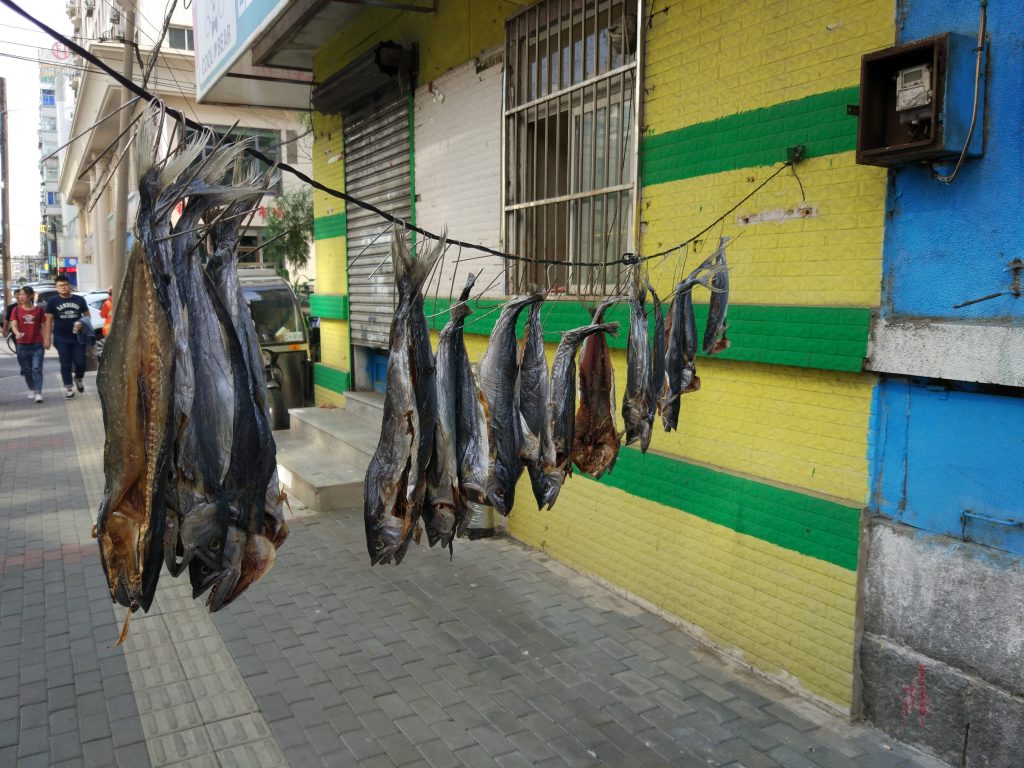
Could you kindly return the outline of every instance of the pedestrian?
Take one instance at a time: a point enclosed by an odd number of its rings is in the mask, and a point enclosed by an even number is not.
[[[73,398],[75,394],[72,384],[72,368],[74,373],[74,386],[80,394],[84,391],[83,379],[86,367],[85,345],[79,344],[76,335],[82,325],[82,319],[89,317],[88,305],[83,297],[72,294],[70,281],[65,274],[59,274],[55,281],[58,295],[51,298],[46,305],[46,315],[47,319],[44,342],[48,344],[51,340],[57,350],[60,362],[62,382],[65,388],[64,398],[68,399]]]
[[[101,304],[100,315],[104,320],[104,324],[102,330],[103,339],[107,337],[112,323],[113,313],[112,299],[113,291],[112,286],[107,288],[108,298]]]
[[[49,341],[43,339],[46,320],[44,309],[34,305],[35,293],[31,286],[24,286],[17,292],[18,304],[11,314],[11,329],[15,337],[17,356],[23,376],[29,389],[29,397],[38,404],[43,402],[42,392],[43,376],[42,370],[45,351],[50,345]]]

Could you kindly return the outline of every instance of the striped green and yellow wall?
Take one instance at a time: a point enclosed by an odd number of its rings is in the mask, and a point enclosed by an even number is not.
[[[554,511],[536,512],[526,483],[509,523],[511,534],[584,572],[594,574],[692,627],[728,652],[841,710],[852,706],[859,518],[868,488],[867,441],[873,378],[861,372],[872,311],[879,304],[885,173],[854,164],[855,120],[846,115],[846,104],[856,102],[860,54],[889,45],[894,37],[892,0],[785,2],[761,5],[654,0],[646,40],[642,150],[641,250],[649,254],[682,241],[734,205],[779,166],[790,146],[803,144],[809,157],[793,173],[783,172],[687,253],[649,266],[653,282],[665,295],[677,276],[703,259],[721,233],[730,237],[730,350],[698,363],[703,389],[684,398],[678,433],[657,432],[648,456],[625,447],[613,472],[598,482],[578,475],[567,482]],[[441,4],[435,17],[367,10],[316,53],[315,76],[322,81],[379,38],[419,44],[421,81],[426,81],[500,43],[504,21],[514,7],[470,14],[470,0]],[[338,347],[318,370],[317,401],[335,398],[350,382],[344,279],[344,209],[338,201],[316,193],[318,288],[329,285],[325,343]],[[314,148],[317,178],[342,189],[340,124],[318,115]],[[587,322],[581,304],[564,299],[544,309],[549,343],[560,329]],[[811,205],[817,215],[789,221],[742,226],[738,216],[793,208]],[[467,343],[472,361],[480,359],[495,317],[480,312],[469,320]],[[624,336],[613,342],[618,391],[625,385]]]
[[[655,1],[647,41],[642,151],[641,253],[653,253],[676,244],[699,231],[765,180],[787,157],[787,147],[803,144],[808,156],[793,173],[784,171],[686,253],[649,264],[651,280],[664,296],[677,278],[711,252],[719,235],[730,236],[730,350],[697,363],[702,389],[683,398],[679,431],[667,434],[658,428],[647,456],[625,447],[613,472],[598,481],[576,476],[565,485],[554,512],[537,512],[525,483],[508,527],[515,536],[586,572],[590,572],[682,620],[730,653],[839,709],[849,709],[853,699],[860,511],[868,491],[867,448],[873,377],[861,372],[873,308],[879,304],[886,173],[854,164],[856,121],[847,116],[846,104],[856,103],[860,54],[891,44],[894,32],[891,2],[844,3],[834,0],[764,5]],[[739,216],[792,209],[813,206],[815,216],[743,226]],[[564,302],[547,331],[586,320],[582,307]],[[624,388],[624,338],[613,342],[618,393]],[[694,300],[706,303],[709,294],[697,288]]]
[[[348,314],[348,293],[346,243],[346,215],[344,201],[314,189],[314,236],[317,252],[316,277],[317,292],[311,298],[311,313],[320,318],[321,362],[314,367],[315,402],[344,405],[344,392],[351,387],[351,365]],[[313,177],[330,188],[344,190],[344,167],[341,117],[315,114],[313,121],[314,138],[313,151]]]

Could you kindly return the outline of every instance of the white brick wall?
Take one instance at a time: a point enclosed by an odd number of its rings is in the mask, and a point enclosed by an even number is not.
[[[501,80],[503,67],[495,65],[477,73],[472,61],[421,87],[415,93],[415,173],[417,224],[438,233],[446,226],[450,237],[500,249]],[[474,295],[493,282],[487,293],[494,296],[504,294],[503,262],[496,257],[481,258],[482,252],[462,249],[462,260],[456,272],[455,265],[460,249],[453,247],[448,250],[439,284],[436,274],[427,292],[446,297],[452,292],[453,274],[455,278],[454,293],[458,294],[469,272],[478,273]]]

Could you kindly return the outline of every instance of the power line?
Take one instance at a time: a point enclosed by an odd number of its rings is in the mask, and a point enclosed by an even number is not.
[[[400,224],[404,229],[438,241],[445,239],[448,245],[475,250],[510,261],[519,261],[528,263],[565,266],[568,262],[561,260],[528,258],[503,252],[484,245],[447,238],[409,223],[367,202],[316,181],[289,164],[275,161],[257,150],[247,146],[244,152],[269,166],[276,166],[312,187],[346,202],[369,211],[394,224]],[[790,161],[784,161],[759,185],[728,210],[695,235],[671,247],[650,255],[625,254],[619,259],[597,262],[572,262],[574,266],[589,267],[605,267],[618,264],[631,265],[665,256],[683,248],[697,240],[720,223],[784,170],[794,164]],[[87,50],[34,17],[11,0],[0,0],[1,3],[36,25],[57,40],[99,68],[121,85],[152,104],[157,103],[163,104],[163,100],[121,75]],[[206,126],[185,116],[181,111],[165,105],[164,111],[179,122],[195,130],[205,130]]]

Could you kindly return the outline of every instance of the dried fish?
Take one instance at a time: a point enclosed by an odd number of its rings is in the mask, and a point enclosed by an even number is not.
[[[575,432],[572,453],[573,462],[585,474],[598,478],[613,468],[618,455],[619,441],[614,415],[614,372],[610,350],[604,333],[588,336],[584,343],[579,366],[580,403],[576,413]],[[618,299],[607,300],[597,307],[593,317],[594,324],[600,324],[607,309],[617,303]]]
[[[541,303],[531,304],[525,327],[517,387],[519,408],[523,423],[523,457],[530,478],[532,490],[539,509],[553,507],[561,487],[563,475],[555,466],[555,455],[548,412],[549,392],[549,372],[540,317]]]
[[[712,355],[723,351],[729,347],[730,343],[725,335],[727,328],[726,316],[728,304],[729,280],[725,249],[728,238],[722,237],[715,253],[709,261],[713,274],[710,287],[711,293],[708,318],[703,339],[703,349],[705,354]]]
[[[555,466],[564,476],[572,474],[571,452],[574,444],[576,417],[576,365],[575,358],[578,347],[586,338],[596,333],[608,333],[614,336],[619,328],[618,323],[603,323],[585,326],[565,332],[556,350],[551,373],[551,391],[549,405],[549,417],[555,454]]]
[[[645,282],[641,282],[638,275],[633,296],[630,300],[630,323],[627,347],[627,383],[622,405],[622,415],[625,426],[625,439],[627,445],[640,441],[641,452],[646,452],[649,446],[655,409],[654,376],[651,347],[648,337],[648,322],[645,307],[647,288]]]
[[[519,315],[523,309],[542,300],[544,295],[538,293],[523,297],[513,298],[504,305],[490,337],[489,343],[480,363],[480,384],[486,400],[489,423],[490,459],[486,494],[491,505],[503,515],[508,515],[513,507],[516,483],[522,471],[521,450],[523,438],[521,418],[516,401],[515,391],[518,371],[517,359],[516,324]]]

